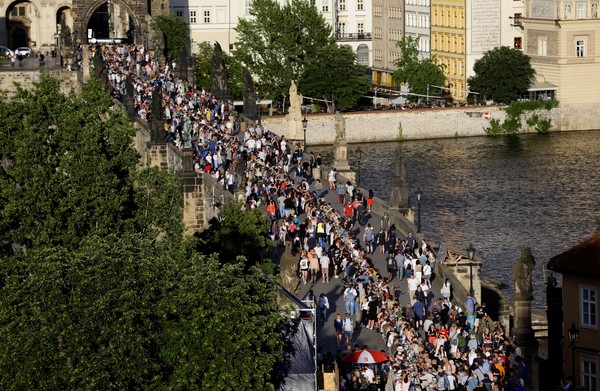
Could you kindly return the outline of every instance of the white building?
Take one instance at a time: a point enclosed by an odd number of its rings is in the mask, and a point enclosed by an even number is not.
[[[405,36],[413,37],[417,39],[419,50],[419,56],[423,59],[427,59],[431,57],[431,51],[430,43],[431,35],[430,0],[405,0]]]
[[[250,0],[171,0],[171,14],[181,18],[190,25],[192,41],[196,43],[207,41],[213,43],[219,41],[224,51],[231,52],[237,40],[237,33],[235,29],[240,18],[250,18]],[[372,65],[372,9],[370,0],[310,0],[331,26],[339,44],[350,45],[357,56],[358,63],[368,66]]]

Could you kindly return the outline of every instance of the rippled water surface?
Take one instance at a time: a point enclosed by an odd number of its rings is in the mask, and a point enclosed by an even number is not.
[[[374,190],[377,196],[387,200],[390,193],[391,175],[399,149],[403,150],[407,159],[409,179],[413,192],[419,185],[423,191],[421,210],[423,233],[437,243],[446,242],[450,248],[465,249],[471,241],[477,250],[477,255],[485,261],[481,274],[507,284],[506,292],[512,294],[512,265],[519,257],[518,244],[530,246],[537,262],[534,273],[535,307],[544,307],[543,267],[552,256],[559,254],[591,235],[595,229],[595,217],[600,214],[600,131],[560,133],[547,135],[525,135],[508,138],[483,137],[359,145],[362,150],[361,172],[361,187]],[[356,145],[351,145],[349,151],[352,167],[357,168]],[[321,152],[325,161],[331,160],[331,147],[311,149]]]

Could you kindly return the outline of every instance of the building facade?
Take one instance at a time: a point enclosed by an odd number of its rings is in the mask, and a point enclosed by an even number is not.
[[[171,0],[171,14],[181,18],[190,25],[192,41],[196,43],[207,41],[212,43],[219,42],[225,51],[230,52],[235,49],[235,44],[238,38],[236,27],[240,18],[251,18],[250,12],[251,0],[217,0],[213,1],[203,0]],[[372,2],[365,0],[311,0],[311,4],[316,7],[332,29],[339,45],[350,45],[356,54],[358,63],[370,67],[372,63]],[[192,45],[195,51],[197,45]],[[285,1],[281,0],[282,6]]]
[[[405,36],[415,38],[418,44],[419,50],[419,55],[421,59],[429,59],[431,56],[430,33],[431,29],[430,12],[431,7],[430,0],[405,0]]]
[[[389,87],[393,86],[392,76],[396,67],[394,63],[400,56],[400,51],[396,44],[404,35],[404,5],[403,1],[385,0],[373,0],[373,62],[372,66],[373,70],[373,84],[380,86]]]
[[[563,358],[564,366],[563,371],[566,376],[572,376],[576,386],[588,391],[599,391],[598,374],[600,362],[600,334],[598,314],[598,294],[600,290],[600,232],[592,236],[563,253],[551,258],[548,264],[548,269],[562,274],[563,328]],[[579,333],[577,341],[574,345],[570,345],[569,330],[574,324]]]
[[[596,129],[600,124],[598,118],[594,113],[600,100],[600,80],[597,76],[600,71],[600,38],[600,19],[598,19],[598,0],[588,0],[566,1],[560,0],[528,0],[526,4],[525,17],[522,21],[525,30],[524,47],[525,53],[530,56],[532,65],[536,72],[536,83],[539,88],[555,89],[557,98],[561,105],[561,109],[571,120],[560,125],[569,130]]]
[[[31,0],[0,0],[0,12],[5,16],[0,24],[0,42],[12,48],[21,47],[29,47],[36,51],[49,51],[54,48],[71,51],[74,42],[87,43],[91,38],[142,43],[147,40],[148,24],[152,16],[169,14],[168,0],[153,0],[132,3],[121,0],[71,0],[61,1],[51,0],[47,1]]]

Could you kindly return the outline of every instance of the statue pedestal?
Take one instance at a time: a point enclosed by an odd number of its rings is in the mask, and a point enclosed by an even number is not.
[[[354,182],[356,178],[356,173],[351,170],[347,157],[347,143],[343,143],[335,146],[335,155],[333,165],[338,173],[346,178],[351,181]]]
[[[409,208],[409,198],[410,186],[405,182],[398,184],[394,184],[391,190],[391,194],[389,204],[391,208],[396,208],[404,210]]]
[[[292,140],[303,141],[304,139],[304,133],[302,126],[301,117],[293,116],[289,113],[286,117],[287,127],[287,131],[285,135],[288,139]]]

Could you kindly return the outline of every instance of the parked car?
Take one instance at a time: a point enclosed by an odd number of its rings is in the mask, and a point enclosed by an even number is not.
[[[14,54],[14,52],[4,45],[0,45],[0,57],[12,57]]]
[[[20,47],[15,50],[15,53],[17,56],[20,55],[24,57],[31,57],[33,53],[30,47]]]

